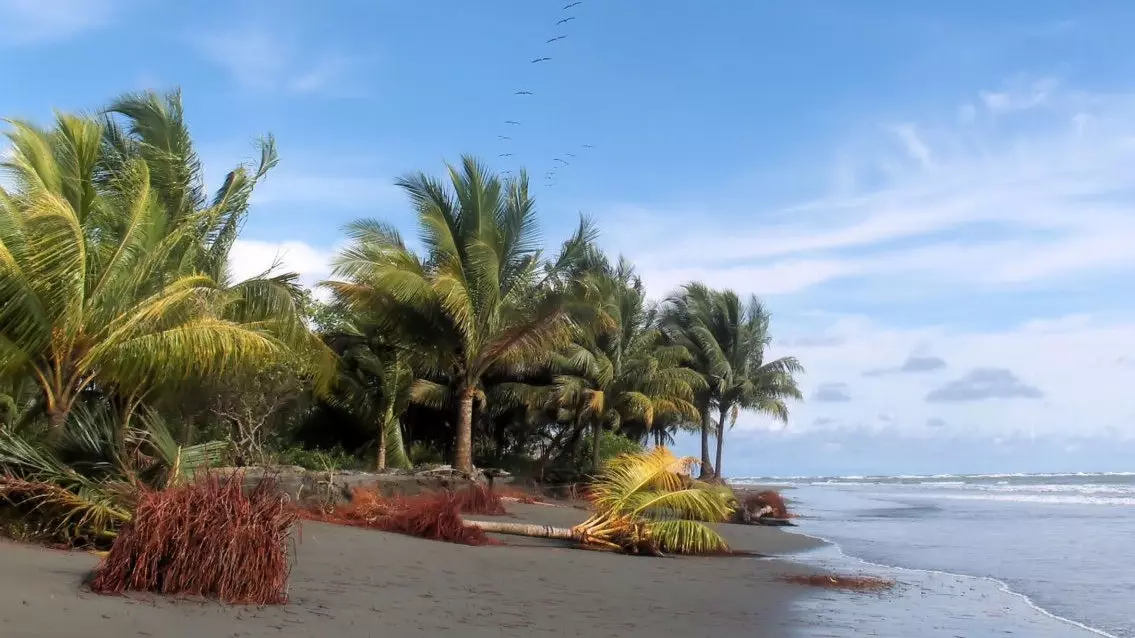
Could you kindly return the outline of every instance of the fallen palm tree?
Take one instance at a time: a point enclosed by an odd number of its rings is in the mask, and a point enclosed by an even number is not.
[[[290,570],[287,541],[295,516],[273,480],[265,479],[246,494],[243,488],[243,476],[236,474],[223,479],[211,475],[188,485],[142,493],[131,521],[123,526],[91,583],[91,589],[97,593],[114,594],[136,591],[215,598],[230,604],[279,604],[287,601],[287,582]]]
[[[466,525],[486,532],[575,541],[587,547],[628,552],[660,555],[665,552],[684,554],[720,554],[729,552],[729,547],[723,538],[701,521],[722,522],[731,517],[732,509],[725,493],[689,479],[689,470],[699,462],[691,457],[679,458],[662,446],[647,452],[620,456],[608,463],[590,487],[595,513],[585,521],[571,528],[492,521],[467,521]]]

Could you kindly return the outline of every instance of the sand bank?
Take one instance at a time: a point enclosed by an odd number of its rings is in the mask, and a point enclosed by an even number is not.
[[[309,636],[342,638],[424,636],[692,637],[787,636],[794,621],[788,612],[790,601],[806,591],[777,581],[780,574],[804,572],[803,568],[778,560],[722,558],[644,558],[577,550],[518,540],[515,546],[465,547],[376,532],[305,522],[296,546],[297,558],[291,581],[291,604],[281,607],[245,608],[190,601],[170,601],[151,596],[123,598],[97,596],[82,589],[82,581],[98,561],[90,554],[59,552],[11,544],[0,544],[0,636],[7,638],[68,638]],[[804,549],[815,541],[766,527],[720,526],[735,548],[772,555]],[[581,519],[585,512],[569,508],[515,505],[509,508],[525,521],[567,526]]]

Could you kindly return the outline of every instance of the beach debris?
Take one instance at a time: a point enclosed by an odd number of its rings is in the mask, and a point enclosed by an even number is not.
[[[447,491],[421,494],[410,497],[386,497],[374,489],[354,489],[350,504],[329,508],[312,508],[297,510],[298,515],[308,520],[372,529],[428,539],[470,545],[483,545],[492,543],[483,531],[466,525],[461,517],[462,505],[484,505],[483,497]],[[500,505],[499,496],[496,504]]]
[[[766,490],[755,493],[749,493],[742,497],[737,504],[734,511],[733,522],[745,524],[764,524],[774,521],[785,521],[792,517],[783,499],[778,492],[771,490]]]
[[[783,575],[781,580],[795,584],[831,589],[836,589],[859,592],[876,593],[890,590],[896,585],[895,581],[883,578],[870,576],[853,576],[833,574],[798,575]]]
[[[95,593],[114,594],[136,591],[215,598],[230,604],[281,604],[287,602],[287,583],[291,568],[287,547],[288,536],[296,517],[274,479],[267,477],[246,493],[242,474],[237,473],[224,478],[210,475],[184,486],[143,493],[130,523],[125,524],[96,572],[90,586]]]

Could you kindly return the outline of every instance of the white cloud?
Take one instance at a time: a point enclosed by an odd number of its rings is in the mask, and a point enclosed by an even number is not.
[[[239,86],[249,89],[298,93],[340,93],[356,91],[349,78],[357,64],[357,60],[339,53],[314,51],[309,46],[302,49],[280,35],[254,27],[240,30],[215,30],[195,36],[191,41],[202,57],[226,71]]]
[[[800,379],[806,397],[829,387],[831,378],[855,379],[842,388],[853,400],[838,404],[809,401],[793,405],[789,431],[800,433],[820,429],[841,429],[860,426],[870,429],[883,427],[876,415],[888,414],[887,427],[911,436],[1046,436],[1050,435],[1107,436],[1135,439],[1135,409],[1130,400],[1130,388],[1135,387],[1135,366],[1115,365],[1117,353],[1135,353],[1135,318],[1109,323],[1082,314],[1021,322],[1017,327],[994,331],[961,330],[944,327],[898,329],[864,317],[832,318],[816,335],[832,338],[813,348],[801,347],[790,322],[774,323],[774,330],[782,331],[788,345],[775,345],[773,355],[792,354],[800,358],[807,371]],[[1043,391],[1043,397],[1001,398],[994,392],[984,402],[946,403],[927,401],[928,394],[971,370],[991,368],[1007,370],[1023,384]],[[961,373],[949,375],[889,375],[885,377],[862,377],[864,371],[891,365],[924,348],[950,353],[949,367]],[[751,415],[741,415],[737,427],[741,429],[779,428],[776,423]],[[927,429],[925,423],[943,424]]]
[[[335,251],[331,249],[319,249],[301,241],[271,242],[247,239],[237,239],[230,252],[230,272],[234,279],[238,281],[259,275],[276,265],[276,272],[293,272],[299,274],[301,282],[311,288],[319,281],[327,278],[331,271],[330,263]]]
[[[910,157],[918,162],[923,168],[928,169],[933,168],[933,161],[931,151],[919,135],[916,126],[911,124],[904,124],[893,127],[893,131],[901,141]]]
[[[24,45],[61,40],[109,23],[114,16],[118,4],[112,0],[0,0],[0,47],[7,45]]]
[[[733,215],[717,203],[705,209],[655,210],[641,206],[614,207],[600,214],[608,223],[609,244],[639,263],[652,293],[660,295],[687,278],[699,278],[761,294],[791,294],[825,282],[851,278],[894,278],[979,287],[1041,286],[1073,277],[1128,272],[1135,264],[1135,222],[1130,195],[1135,188],[1135,95],[1090,94],[1061,90],[1055,81],[1043,80],[1024,89],[1000,91],[975,118],[997,115],[996,121],[935,127],[911,122],[883,127],[888,133],[855,154],[839,149],[833,163],[836,191],[789,206],[771,206],[758,215],[751,196],[742,195]],[[1031,106],[1043,105],[1043,113],[1024,113]],[[854,175],[873,175],[875,180],[857,180]],[[674,255],[682,255],[682,266],[674,266]]]
[[[1044,105],[1048,102],[1053,92],[1059,86],[1059,82],[1053,78],[1043,78],[1029,83],[1018,82],[1004,90],[998,91],[981,91],[980,95],[982,102],[989,111],[995,114],[999,114],[1034,108]]]

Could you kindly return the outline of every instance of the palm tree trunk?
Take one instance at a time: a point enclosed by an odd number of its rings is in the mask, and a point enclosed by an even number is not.
[[[602,425],[600,421],[596,420],[593,425],[592,459],[591,467],[594,472],[599,472],[601,461],[600,448],[600,444]]]
[[[459,410],[456,435],[455,468],[459,471],[469,474],[473,473],[472,452],[471,448],[472,430],[473,405],[475,394],[475,388],[470,386],[460,388],[459,402]]]
[[[532,524],[495,521],[475,521],[467,520],[463,523],[468,527],[478,528],[488,533],[495,533],[540,538],[546,538],[568,540],[577,540],[577,536],[572,529]]]
[[[723,442],[725,427],[726,410],[723,408],[719,408],[719,418],[717,426],[717,433],[714,478],[720,480],[722,477],[722,462]]]
[[[376,467],[376,471],[385,471],[387,463],[387,425],[391,416],[391,411],[388,407],[384,420],[379,423],[378,444]]]
[[[702,463],[699,478],[707,478],[713,475],[714,470],[710,460],[709,437],[710,430],[714,427],[710,413],[708,400],[703,410],[703,415],[701,433],[701,461]]]

